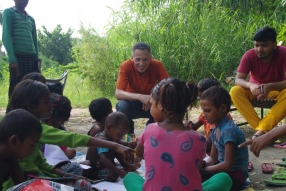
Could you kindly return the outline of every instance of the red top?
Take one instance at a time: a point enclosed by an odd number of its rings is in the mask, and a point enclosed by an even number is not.
[[[260,59],[257,56],[254,49],[252,49],[246,52],[242,58],[239,66],[237,71],[241,73],[248,74],[250,73],[250,80],[248,81],[258,84],[263,84],[267,83],[280,82],[285,80],[286,64],[286,47],[282,46],[277,46],[276,50],[275,50],[271,61],[267,63],[264,62]]]
[[[131,60],[124,61],[121,65],[119,71],[118,79],[117,80],[116,89],[124,90],[124,91],[132,93],[138,93],[147,95],[151,93],[152,88],[159,82],[164,79],[169,77],[168,73],[167,72],[162,63],[158,60],[152,59],[149,66],[145,72],[141,74],[138,71],[135,66],[133,61]]]

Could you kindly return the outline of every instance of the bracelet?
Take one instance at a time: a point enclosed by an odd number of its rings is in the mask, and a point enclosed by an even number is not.
[[[65,171],[62,176],[63,177],[65,177],[66,173]]]

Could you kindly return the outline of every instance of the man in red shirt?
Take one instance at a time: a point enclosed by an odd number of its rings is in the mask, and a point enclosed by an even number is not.
[[[124,61],[120,66],[119,73],[116,86],[116,97],[119,101],[116,105],[116,110],[121,112],[125,114],[129,120],[130,124],[130,134],[134,133],[134,123],[131,119],[144,118],[149,118],[146,124],[155,122],[150,113],[150,94],[153,87],[159,82],[164,79],[169,77],[169,76],[162,63],[158,60],[152,58],[150,45],[142,42],[138,42],[133,46],[132,51],[132,56],[131,60]]]
[[[242,58],[238,68],[235,82],[235,86],[231,89],[230,94],[233,102],[237,109],[256,132],[252,138],[257,137],[273,129],[286,115],[286,108],[285,110],[286,99],[286,47],[282,46],[277,46],[276,37],[276,32],[273,28],[267,27],[263,27],[254,33],[254,48],[246,52]],[[268,99],[266,98],[276,100],[276,104],[272,107],[266,116],[262,119],[259,118],[249,100],[257,99],[260,100]],[[249,81],[247,81],[247,76],[250,75]]]

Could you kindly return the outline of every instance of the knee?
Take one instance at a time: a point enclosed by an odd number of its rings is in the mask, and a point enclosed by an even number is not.
[[[125,114],[126,115],[130,110],[130,105],[131,107],[130,101],[124,100],[120,100],[116,105],[116,110]]]
[[[230,95],[232,99],[237,97],[242,96],[240,94],[244,91],[242,90],[246,90],[240,86],[235,86],[231,88],[230,91]]]
[[[228,190],[226,191],[230,190],[230,187],[231,189],[233,183],[232,180],[228,174],[223,172],[219,172],[221,173],[215,174],[220,178],[218,179],[222,182],[216,186],[219,186],[219,189],[218,190]],[[223,189],[221,187],[220,189],[221,185],[223,185]]]

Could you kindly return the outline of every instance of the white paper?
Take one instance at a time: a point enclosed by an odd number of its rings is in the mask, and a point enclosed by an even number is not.
[[[70,162],[69,158],[66,155],[59,146],[55,145],[45,144],[44,155],[47,161],[47,163],[54,166],[60,163],[61,162],[65,161],[69,161]],[[82,164],[79,165],[84,169],[88,169],[91,168],[90,166]]]
[[[45,144],[44,155],[47,161],[47,163],[54,166],[61,162],[66,161],[70,161],[69,159],[62,150],[59,146],[55,145]]]
[[[123,184],[123,179],[119,178],[119,181],[117,182],[109,182],[105,181],[95,184],[92,185],[92,187],[97,189],[101,191],[105,189],[109,191],[126,191],[126,190]]]

